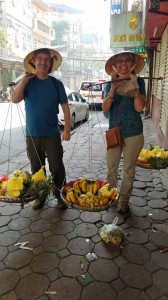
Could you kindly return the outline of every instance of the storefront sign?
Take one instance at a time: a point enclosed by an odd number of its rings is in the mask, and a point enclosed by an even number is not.
[[[120,14],[122,9],[122,1],[120,0],[111,0],[111,14]]]
[[[111,15],[111,38],[110,43],[111,48],[132,47],[139,47],[143,46],[144,38],[144,36],[142,32],[142,12],[137,12],[135,13],[129,12],[127,13]]]

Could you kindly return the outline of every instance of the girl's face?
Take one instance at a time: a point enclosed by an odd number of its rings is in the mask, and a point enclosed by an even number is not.
[[[131,69],[135,63],[133,60],[133,57],[129,54],[122,54],[120,55],[118,56],[120,57],[117,57],[115,65],[117,72],[118,73],[122,75],[124,75],[130,73]]]

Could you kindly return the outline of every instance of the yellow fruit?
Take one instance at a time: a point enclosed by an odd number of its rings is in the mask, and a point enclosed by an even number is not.
[[[93,193],[89,192],[87,192],[86,195],[90,198],[94,196]]]
[[[87,180],[86,179],[82,181],[81,186],[82,192],[85,193],[87,192]]]
[[[15,170],[12,176],[21,177],[25,180],[27,179],[27,177],[26,173],[22,172],[24,171],[19,170]]]
[[[80,187],[80,183],[81,182],[77,181],[73,184],[73,188],[74,188],[76,194],[80,195],[81,193]]]
[[[46,176],[45,171],[44,172],[45,167],[43,165],[38,172],[37,171],[34,175],[33,174],[31,178],[34,183],[37,184],[44,180],[45,180]]]

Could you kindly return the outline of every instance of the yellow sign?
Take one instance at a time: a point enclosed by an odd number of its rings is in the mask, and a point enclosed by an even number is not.
[[[132,13],[130,17],[131,19],[131,21],[129,23],[129,28],[133,29],[132,30],[136,29],[138,25],[137,14],[136,13]]]

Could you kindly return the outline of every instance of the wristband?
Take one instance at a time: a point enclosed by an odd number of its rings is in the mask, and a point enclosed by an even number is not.
[[[108,98],[113,99],[113,97],[108,94],[107,97]]]

